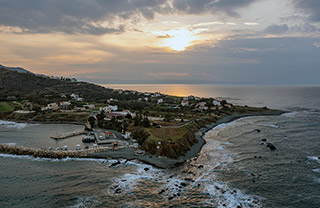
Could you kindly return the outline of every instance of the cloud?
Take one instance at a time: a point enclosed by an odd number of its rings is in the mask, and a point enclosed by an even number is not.
[[[230,0],[151,0],[94,0],[40,0],[0,0],[0,26],[5,26],[14,28],[19,27],[22,33],[44,33],[61,32],[69,34],[88,34],[99,35],[109,33],[119,33],[124,31],[124,22],[132,20],[136,20],[141,17],[148,19],[153,19],[156,14],[172,14],[176,13],[187,14],[194,14],[199,15],[204,13],[221,14],[225,14],[229,16],[238,17],[237,9],[248,5],[257,0],[238,0],[236,1]]]
[[[0,26],[19,27],[25,33],[42,33],[61,32],[69,34],[90,34],[97,35],[109,33],[118,33],[124,31],[124,26],[116,22],[117,19],[126,19],[136,15],[142,16],[151,20],[156,12],[162,12],[166,11],[167,4],[166,0],[155,0],[151,1],[145,0],[133,0],[129,1],[125,0],[110,0],[106,1],[98,0],[92,0],[88,1],[84,0],[53,0],[14,0],[2,0],[0,3]]]
[[[238,1],[230,0],[217,0],[219,1],[213,0],[173,0],[172,4],[174,8],[175,9],[182,13],[193,14],[199,14],[208,12],[214,14],[219,13],[223,13],[229,16],[234,17],[239,17],[239,13],[236,12],[236,10],[242,7],[248,6],[250,4],[256,1],[257,0],[236,0]]]
[[[281,34],[285,33],[289,31],[289,26],[286,24],[279,25],[277,24],[273,24],[269,26],[264,30],[265,33],[270,34]]]
[[[259,25],[259,23],[253,22],[246,22],[243,24],[250,26],[254,26]]]
[[[276,34],[295,33],[301,33],[306,34],[319,33],[320,31],[320,29],[317,27],[313,25],[308,23],[303,23],[305,24],[299,24],[293,25],[289,27],[288,24],[283,24],[277,25],[279,24],[273,24],[267,27],[264,31],[264,33],[269,34]]]
[[[309,19],[312,21],[316,22],[320,22],[320,1],[318,0],[294,0],[294,4],[296,7],[297,8],[306,14],[309,15]]]

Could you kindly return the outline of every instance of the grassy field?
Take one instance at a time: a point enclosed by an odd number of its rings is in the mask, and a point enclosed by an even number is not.
[[[0,102],[0,112],[10,112],[14,111],[15,107],[19,107],[20,105],[19,103],[7,102]]]
[[[167,128],[163,127],[165,128],[152,128],[146,129],[150,134],[151,135],[147,138],[149,139],[157,141],[164,141],[169,139],[173,141],[176,141],[182,137],[187,131],[185,127],[175,128]]]

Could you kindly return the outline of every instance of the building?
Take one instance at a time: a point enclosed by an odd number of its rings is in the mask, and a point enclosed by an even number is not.
[[[164,102],[162,98],[160,99],[158,99],[157,102],[159,104]]]
[[[84,99],[77,94],[74,94],[74,93],[70,95],[71,98],[76,101],[83,101]]]
[[[56,103],[51,103],[47,104],[47,106],[40,109],[43,111],[50,110],[55,111],[59,110],[59,105]]]
[[[110,113],[106,113],[106,120],[110,120],[112,119],[119,120],[123,120],[125,117],[125,115],[121,113],[115,112],[108,112]]]
[[[105,107],[100,107],[100,111],[104,110],[102,111],[107,112],[117,111],[118,110],[118,106],[116,105],[109,105]]]
[[[181,106],[185,107],[183,106],[189,106],[189,101],[188,100],[184,100],[181,102]]]
[[[59,103],[60,109],[61,109],[65,110],[70,109],[71,103],[67,101],[62,101]]]
[[[216,99],[215,101],[214,99],[213,104],[214,106],[218,106],[222,104],[218,101]]]
[[[127,139],[131,138],[132,136],[132,132],[130,131],[125,131],[124,138]]]

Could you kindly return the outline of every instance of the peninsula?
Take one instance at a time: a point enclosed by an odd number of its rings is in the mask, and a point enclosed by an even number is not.
[[[7,120],[40,123],[73,123],[85,125],[85,131],[72,132],[66,135],[51,137],[57,139],[65,139],[76,134],[87,134],[86,138],[91,138],[94,143],[93,149],[81,150],[62,150],[61,148],[40,150],[0,144],[0,153],[30,155],[37,157],[62,158],[67,157],[117,158],[136,159],[163,168],[172,167],[196,156],[200,151],[205,142],[201,137],[209,130],[221,123],[225,123],[244,116],[263,115],[277,115],[284,112],[276,110],[271,110],[266,107],[261,108],[244,106],[236,106],[224,100],[218,100],[214,98],[203,98],[194,96],[182,97],[167,95],[157,92],[140,92],[129,90],[116,90],[85,82],[80,82],[73,78],[56,77],[34,74],[26,70],[13,70],[9,67],[0,66],[0,119]]]

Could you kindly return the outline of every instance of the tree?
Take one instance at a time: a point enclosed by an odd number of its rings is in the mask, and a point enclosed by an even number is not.
[[[148,117],[144,117],[143,122],[142,120],[142,125],[147,128],[151,126],[149,121]]]
[[[99,114],[96,116],[97,118],[98,127],[100,128],[104,128],[103,127],[104,122],[105,114],[104,110],[101,110]]]
[[[88,120],[89,124],[90,124],[91,128],[94,128],[94,126],[96,119],[92,116],[90,116]]]

